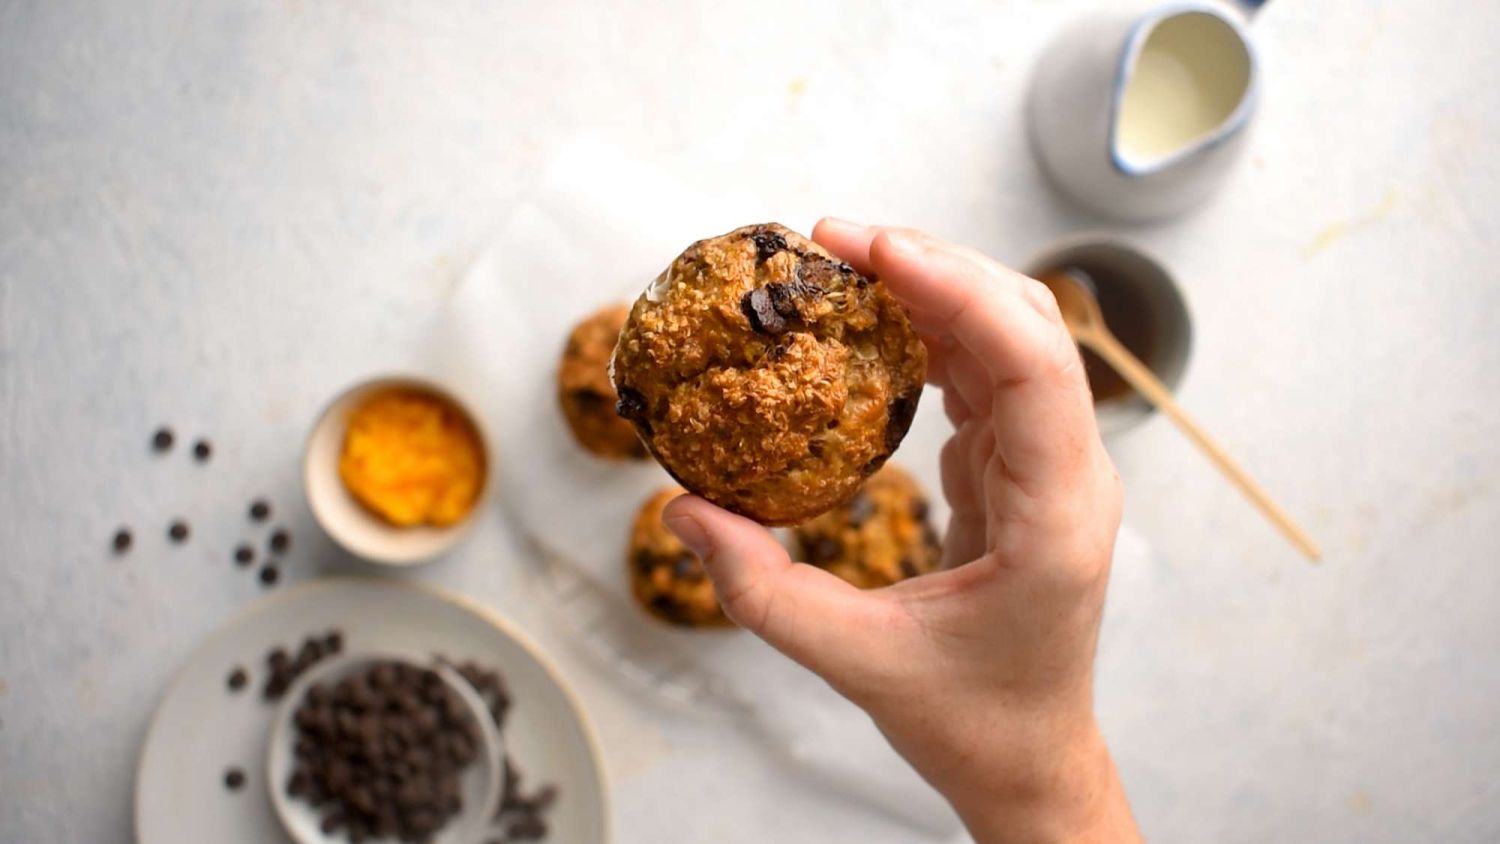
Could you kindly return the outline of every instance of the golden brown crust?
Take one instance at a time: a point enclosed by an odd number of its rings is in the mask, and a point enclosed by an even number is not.
[[[928,521],[928,501],[916,481],[899,468],[888,464],[848,502],[796,528],[794,534],[803,561],[824,568],[859,588],[876,588],[936,570],[941,564],[941,544]]]
[[[616,348],[613,376],[620,395],[619,413],[632,421],[653,456],[685,487],[715,503],[768,525],[799,523],[848,499],[898,446],[911,422],[925,377],[926,351],[904,312],[878,281],[866,278],[807,239],[777,224],[749,226],[690,246],[635,303]]]
[[[564,347],[558,373],[558,393],[561,409],[577,442],[587,450],[599,456],[614,459],[646,459],[647,453],[631,424],[617,415],[615,408],[617,397],[608,373],[608,365],[622,327],[629,313],[629,308],[621,303],[601,308],[575,326]]]
[[[653,617],[675,625],[689,627],[721,627],[733,624],[724,614],[700,561],[662,523],[662,512],[668,503],[684,493],[682,489],[673,487],[660,490],[645,502],[634,522],[626,562],[633,595],[640,606]]]

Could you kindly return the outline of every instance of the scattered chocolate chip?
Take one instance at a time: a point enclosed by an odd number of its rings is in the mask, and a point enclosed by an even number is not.
[[[912,423],[917,406],[916,397],[908,395],[898,397],[891,402],[888,408],[888,415],[884,438],[884,443],[887,453],[894,452],[906,435]]]
[[[341,633],[337,631],[330,631],[325,635],[323,640],[324,650],[327,654],[336,654],[341,652],[343,647],[343,637]]]
[[[874,515],[876,510],[875,502],[865,493],[859,491],[850,501],[847,508],[849,525],[853,527],[860,527]]]
[[[256,499],[250,504],[249,511],[249,516],[252,521],[259,522],[265,521],[271,515],[271,507],[269,503],[263,499]]]
[[[784,332],[787,328],[785,319],[777,311],[769,291],[764,287],[749,290],[741,299],[741,310],[755,332],[763,334],[775,335]]]
[[[212,455],[212,445],[207,439],[200,439],[193,445],[193,456],[199,462],[207,462]]]
[[[285,552],[289,549],[291,542],[291,538],[289,532],[283,528],[277,528],[271,535],[269,541],[269,549],[274,554],[281,554]]]
[[[116,531],[112,538],[112,546],[114,551],[118,554],[123,554],[129,551],[133,543],[133,535],[129,529],[122,527]]]
[[[158,452],[165,452],[171,449],[175,440],[173,432],[168,427],[160,427],[154,434],[152,440],[152,449]]]
[[[632,421],[640,421],[646,410],[646,404],[643,395],[637,390],[629,386],[617,385],[618,399],[616,403],[616,411],[618,415]]]
[[[236,666],[230,673],[227,678],[227,684],[229,689],[233,691],[239,691],[243,689],[247,686],[249,679],[248,673],[241,667]]]
[[[254,560],[255,555],[254,548],[248,544],[242,543],[236,547],[233,557],[237,565],[241,567],[245,567],[251,564]]]
[[[757,263],[762,264],[775,254],[788,249],[788,244],[784,236],[776,232],[762,229],[751,233],[750,238],[754,243],[757,254]]]
[[[238,768],[229,768],[224,775],[224,785],[228,790],[235,791],[242,789],[245,784],[246,778],[244,772]]]
[[[185,520],[175,520],[169,525],[168,532],[169,538],[175,543],[181,543],[187,540],[190,535],[190,526]]]
[[[274,563],[268,563],[260,569],[258,577],[262,585],[269,587],[275,585],[279,579],[279,569]]]

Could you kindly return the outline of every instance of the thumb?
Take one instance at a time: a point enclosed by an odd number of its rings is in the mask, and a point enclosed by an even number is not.
[[[763,526],[722,509],[701,498],[689,495],[677,498],[664,509],[663,523],[701,558],[726,614],[742,627],[839,688],[860,666],[869,665],[875,648],[887,643],[879,631],[896,626],[895,605],[881,593],[863,592],[822,569],[792,562],[784,549]]]

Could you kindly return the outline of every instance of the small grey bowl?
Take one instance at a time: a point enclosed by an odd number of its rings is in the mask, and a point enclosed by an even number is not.
[[[266,767],[269,793],[276,815],[289,836],[299,844],[345,844],[343,833],[325,834],[320,830],[320,814],[312,805],[287,795],[286,786],[294,766],[296,734],[292,717],[309,688],[318,683],[333,682],[377,662],[398,662],[420,668],[430,668],[458,695],[478,726],[482,745],[479,759],[461,774],[462,809],[432,838],[433,844],[471,844],[482,839],[495,814],[504,788],[504,744],[489,710],[474,688],[450,667],[413,655],[385,652],[370,652],[340,655],[326,659],[301,675],[284,696],[273,718],[268,739]]]

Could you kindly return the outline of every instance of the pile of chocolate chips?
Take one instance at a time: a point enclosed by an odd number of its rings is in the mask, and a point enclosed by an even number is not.
[[[286,788],[288,794],[304,800],[320,810],[322,831],[328,835],[342,830],[351,842],[393,837],[406,842],[427,842],[462,808],[460,773],[479,756],[480,732],[462,701],[433,670],[383,660],[330,684],[314,684],[294,712],[296,762]]]

